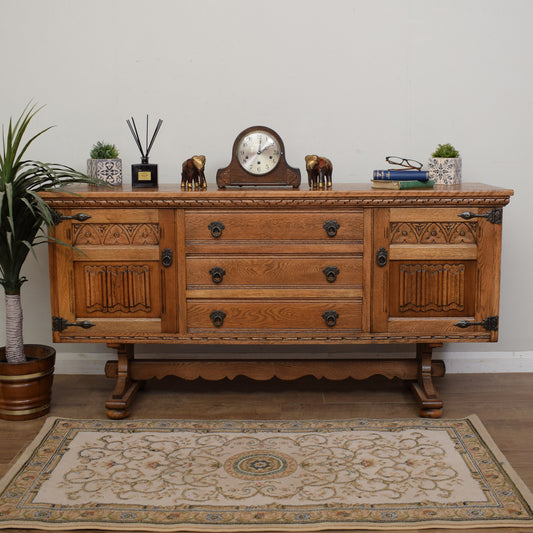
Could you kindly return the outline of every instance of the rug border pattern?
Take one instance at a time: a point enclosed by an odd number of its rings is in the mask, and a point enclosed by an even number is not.
[[[161,531],[312,531],[331,529],[418,529],[439,527],[458,528],[489,527],[533,527],[533,496],[500,451],[477,416],[473,415],[463,419],[335,420],[267,421],[217,420],[208,421],[188,420],[82,420],[52,417],[48,418],[32,444],[21,454],[0,483],[0,528],[23,527],[53,530],[70,529],[99,529]],[[415,505],[333,506],[293,507],[273,506],[260,508],[204,509],[200,506],[184,506],[178,509],[153,508],[141,509],[137,506],[122,506],[118,509],[107,506],[73,506],[65,507],[34,504],[31,499],[37,492],[37,486],[45,470],[59,460],[61,454],[55,452],[66,445],[78,428],[103,430],[118,427],[126,431],[141,429],[162,431],[171,424],[184,430],[209,431],[237,431],[245,427],[247,431],[286,431],[311,430],[330,431],[352,427],[404,427],[408,425],[426,429],[437,428],[452,428],[483,483],[491,488],[486,492],[489,500],[486,505],[453,505],[422,509],[424,502]],[[68,520],[69,515],[79,514],[76,520]],[[24,475],[17,474],[24,467]]]

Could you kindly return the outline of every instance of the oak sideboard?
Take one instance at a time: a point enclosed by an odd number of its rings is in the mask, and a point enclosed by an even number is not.
[[[441,417],[443,403],[432,380],[445,374],[444,362],[432,360],[432,349],[448,342],[496,342],[498,335],[502,211],[514,191],[480,184],[466,184],[420,190],[374,190],[367,183],[334,185],[331,190],[300,190],[285,188],[242,188],[183,192],[178,186],[164,185],[157,189],[105,188],[73,188],[74,194],[56,191],[41,194],[57,213],[53,236],[75,248],[54,244],[49,245],[53,342],[103,342],[117,350],[117,359],[107,362],[105,372],[117,382],[105,406],[110,418],[128,417],[133,397],[145,380],[173,375],[186,379],[220,379],[244,375],[261,381],[275,377],[286,381],[308,375],[335,380],[348,378],[363,379],[375,374],[409,381],[420,405],[420,416]],[[354,357],[338,359],[275,359],[258,355],[253,359],[134,358],[134,343],[186,344],[354,345]],[[357,358],[357,344],[412,343],[413,358]]]

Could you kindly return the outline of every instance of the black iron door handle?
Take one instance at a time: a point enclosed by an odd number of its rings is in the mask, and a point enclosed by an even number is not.
[[[163,266],[167,268],[170,267],[173,261],[173,255],[172,251],[168,248],[165,248],[162,252],[161,257],[161,261]]]
[[[388,253],[386,249],[382,247],[381,246],[376,253],[376,260],[378,267],[382,267],[386,266],[388,259]]]

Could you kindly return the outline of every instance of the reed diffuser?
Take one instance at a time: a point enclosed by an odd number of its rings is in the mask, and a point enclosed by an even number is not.
[[[149,164],[149,154],[162,123],[162,119],[159,119],[151,139],[150,143],[148,143],[149,129],[149,118],[147,114],[146,121],[146,140],[145,149],[143,149],[139,134],[133,116],[127,123],[141,154],[141,164],[132,164],[132,187],[158,187],[158,169],[157,164]]]

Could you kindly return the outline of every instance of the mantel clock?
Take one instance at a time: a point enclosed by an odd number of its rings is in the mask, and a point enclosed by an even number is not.
[[[280,136],[273,130],[264,126],[252,126],[241,132],[234,141],[231,161],[228,167],[217,170],[217,184],[220,189],[229,186],[278,186],[282,185],[291,186],[295,188],[299,187],[301,179],[300,170],[289,166],[286,161],[284,144]]]

